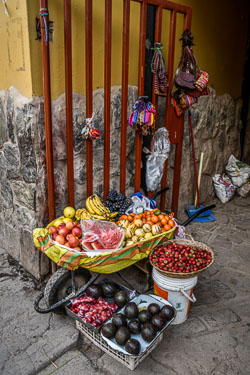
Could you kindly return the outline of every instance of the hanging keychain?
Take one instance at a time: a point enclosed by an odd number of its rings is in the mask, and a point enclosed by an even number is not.
[[[154,43],[154,48],[150,48],[155,51],[154,52],[154,53],[151,64],[151,70],[153,74],[153,82],[154,92],[157,96],[158,95],[166,96],[167,92],[167,87],[169,86],[168,79],[166,71],[164,59],[162,53],[162,44],[160,43]]]
[[[153,135],[155,132],[155,126],[154,115],[156,112],[155,108],[152,103],[148,101],[148,97],[144,96],[140,96],[136,101],[133,106],[134,111],[131,114],[129,118],[128,123],[132,128],[138,130],[144,135]]]
[[[91,118],[86,118],[86,124],[84,128],[82,129],[81,134],[83,135],[84,139],[95,140],[100,137],[100,131],[94,127],[94,120],[95,113],[93,113]]]

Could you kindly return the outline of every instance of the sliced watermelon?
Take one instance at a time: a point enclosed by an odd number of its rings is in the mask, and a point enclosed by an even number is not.
[[[82,247],[86,250],[93,250],[93,248],[91,242],[86,241],[88,240],[83,240],[85,241],[82,241]]]
[[[96,250],[101,250],[105,249],[99,241],[95,241],[91,243],[93,249],[94,248]]]

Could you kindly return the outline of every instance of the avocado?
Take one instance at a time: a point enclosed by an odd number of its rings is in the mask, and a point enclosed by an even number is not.
[[[141,335],[143,339],[147,342],[150,342],[155,338],[156,334],[156,330],[152,324],[150,323],[145,323],[141,331]]]
[[[163,316],[159,314],[155,314],[152,318],[151,322],[155,328],[161,330],[165,325],[166,324],[166,320]]]
[[[127,326],[127,320],[124,314],[120,313],[118,313],[114,315],[112,319],[112,323],[118,328],[122,326]]]
[[[160,307],[159,305],[155,303],[151,303],[148,307],[147,310],[152,314],[150,315],[158,314],[160,311]]]
[[[170,320],[174,317],[175,313],[175,311],[173,307],[169,305],[164,305],[161,310],[160,313],[160,315],[164,317],[166,320]]]
[[[127,292],[121,291],[120,291],[115,294],[114,299],[115,303],[120,307],[123,307],[128,301],[128,297],[126,293]]]
[[[102,289],[100,285],[93,284],[91,285],[86,289],[86,293],[87,295],[92,297],[96,299],[97,299],[102,296]]]
[[[105,335],[105,337],[110,339],[114,337],[117,329],[115,325],[112,323],[108,323],[102,327],[102,333],[104,337]]]
[[[140,333],[141,329],[141,324],[138,320],[134,319],[132,320],[128,323],[128,328],[131,333],[136,334]]]
[[[140,353],[141,347],[140,342],[138,340],[134,339],[130,339],[126,342],[125,347],[125,349],[128,353],[136,355]]]
[[[122,326],[118,328],[115,334],[115,339],[118,345],[125,345],[126,341],[130,338],[130,333],[127,327]]]
[[[138,316],[138,312],[139,312],[138,308],[135,302],[131,302],[127,303],[124,309],[124,313],[128,319],[132,319],[137,317]]]
[[[115,284],[112,282],[104,282],[102,285],[102,291],[104,296],[107,297],[113,297],[115,294],[117,290]]]
[[[145,323],[150,322],[152,316],[148,310],[141,310],[138,315],[138,318],[141,323]]]

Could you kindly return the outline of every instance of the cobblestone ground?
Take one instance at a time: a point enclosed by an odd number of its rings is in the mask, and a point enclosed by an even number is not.
[[[250,198],[243,199],[237,197],[224,206],[217,202],[217,208],[213,211],[217,220],[211,223],[192,223],[186,229],[195,239],[205,243],[214,249],[216,258],[213,266],[207,271],[200,275],[195,291],[197,302],[192,305],[188,320],[181,325],[170,326],[165,332],[163,341],[159,345],[134,371],[135,375],[143,374],[174,375],[248,375],[250,371],[250,301],[249,297],[250,287]],[[0,373],[6,375],[46,375],[50,374],[61,375],[84,374],[123,375],[130,374],[131,371],[93,345],[75,329],[74,322],[67,317],[61,317],[50,314],[42,315],[36,313],[33,308],[33,302],[40,286],[19,266],[7,255],[0,251],[1,262],[0,267],[1,318],[0,323],[1,338],[0,351]],[[145,275],[135,267],[123,271],[123,275],[139,289],[144,285]]]

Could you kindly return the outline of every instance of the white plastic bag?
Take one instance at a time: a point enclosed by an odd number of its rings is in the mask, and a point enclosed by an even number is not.
[[[146,183],[148,191],[156,191],[161,181],[163,173],[164,164],[169,155],[170,149],[170,142],[168,136],[168,132],[166,128],[159,128],[153,137],[152,141],[151,154],[148,149],[144,148],[144,151],[149,154],[150,154],[147,159],[146,168]]]
[[[250,177],[250,166],[241,161],[236,159],[232,154],[229,158],[228,163],[226,167],[226,172],[229,177],[234,185],[235,186],[239,188],[240,187],[247,182]]]
[[[244,198],[248,197],[250,194],[250,181],[248,182],[241,187],[236,190],[238,195]]]
[[[231,200],[235,193],[236,188],[235,187],[232,183],[230,179],[225,175],[217,174],[213,177],[212,177],[215,193],[219,200],[223,203],[225,203]]]

